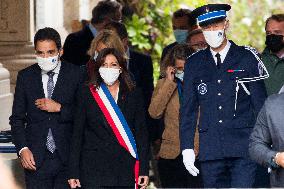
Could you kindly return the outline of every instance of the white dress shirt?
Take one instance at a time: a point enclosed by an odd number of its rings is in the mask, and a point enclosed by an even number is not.
[[[45,97],[46,99],[48,95],[47,90],[48,77],[47,72],[42,70],[41,72],[42,76],[42,81]],[[57,67],[52,71],[55,73],[53,77],[54,84],[54,88],[55,87],[58,77],[61,66],[61,62],[59,60]]]
[[[223,49],[218,53],[220,54],[221,62],[222,63],[223,63],[226,56],[230,48],[231,44],[227,39],[227,43],[224,49]],[[210,50],[214,59],[214,60],[217,66],[217,57],[215,56],[218,52],[216,52],[210,48]]]

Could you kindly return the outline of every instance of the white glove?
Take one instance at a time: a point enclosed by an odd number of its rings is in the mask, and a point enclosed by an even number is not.
[[[191,175],[196,176],[197,176],[198,173],[199,175],[199,170],[194,166],[195,158],[195,154],[193,149],[186,149],[182,151],[183,158],[183,162],[185,167]]]

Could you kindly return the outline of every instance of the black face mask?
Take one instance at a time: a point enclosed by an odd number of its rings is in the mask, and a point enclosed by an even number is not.
[[[279,35],[271,34],[266,36],[266,41],[265,43],[270,50],[274,53],[275,53],[279,52],[283,47],[284,49],[283,35]]]

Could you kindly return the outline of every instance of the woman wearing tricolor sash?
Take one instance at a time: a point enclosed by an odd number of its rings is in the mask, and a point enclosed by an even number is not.
[[[82,87],[78,95],[76,117],[74,121],[73,135],[71,149],[69,168],[69,183],[71,188],[82,187],[86,189],[101,188],[146,188],[149,179],[148,175],[149,169],[149,145],[148,132],[145,123],[145,109],[143,105],[143,99],[142,92],[136,88],[131,80],[126,67],[126,58],[114,48],[107,48],[100,51],[96,60],[92,76],[88,84]]]

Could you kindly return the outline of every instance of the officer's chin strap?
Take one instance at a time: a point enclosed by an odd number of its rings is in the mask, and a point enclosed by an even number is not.
[[[264,73],[260,73],[260,76],[249,78],[242,78],[240,79],[236,78],[236,90],[235,97],[235,101],[234,118],[236,115],[237,106],[238,94],[239,89],[239,85],[240,83],[242,87],[247,94],[248,95],[250,95],[251,94],[249,90],[247,88],[244,83],[247,83],[256,81],[265,79],[269,77],[269,74],[265,66],[261,60],[255,52],[248,49],[249,50],[253,53],[257,60],[258,60],[259,64],[263,70],[263,72],[266,74],[262,75]]]

